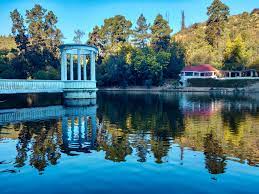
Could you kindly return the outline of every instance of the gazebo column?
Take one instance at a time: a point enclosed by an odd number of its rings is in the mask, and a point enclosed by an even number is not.
[[[94,52],[91,52],[91,58],[90,56],[91,62],[91,69],[90,67],[91,71],[91,80],[94,81],[96,80],[95,75],[95,56]]]
[[[66,50],[62,50],[61,53],[61,79],[62,81],[67,80],[67,57]]]
[[[70,57],[70,80],[74,80],[73,66],[73,54],[71,54]]]
[[[84,80],[87,80],[87,76],[86,65],[86,55],[83,55],[83,72]]]
[[[80,49],[77,50],[78,64],[77,72],[78,74],[78,80],[81,80],[81,66],[80,62],[81,54]]]

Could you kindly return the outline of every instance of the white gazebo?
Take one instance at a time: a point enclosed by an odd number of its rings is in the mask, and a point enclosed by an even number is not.
[[[61,80],[63,81],[70,80],[74,80],[74,57],[77,56],[77,80],[90,80],[95,81],[95,57],[98,51],[96,47],[83,44],[64,44],[59,47],[60,48],[61,56]],[[90,58],[90,79],[87,78],[87,63],[86,58],[87,54]],[[70,56],[69,67],[69,80],[68,77],[68,66],[67,59],[68,55]],[[83,67],[83,78],[82,75],[82,65]]]
[[[61,79],[64,83],[64,98],[95,98],[95,94],[92,92],[97,90],[96,86],[95,67],[95,62],[98,51],[96,47],[84,44],[64,44],[59,47],[61,54]],[[90,77],[87,76],[87,56],[89,56],[90,62]],[[76,64],[74,64],[74,58],[78,58]],[[74,72],[74,65],[77,65],[76,72]],[[68,61],[68,55],[70,60]]]

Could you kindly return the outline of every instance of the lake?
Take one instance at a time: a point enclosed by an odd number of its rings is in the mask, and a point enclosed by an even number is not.
[[[0,185],[1,193],[127,193],[242,193],[258,193],[259,187],[259,95],[228,95],[201,93],[190,93],[98,92],[96,105],[93,103],[87,106],[71,107],[65,106],[60,94],[34,94],[1,96],[0,101]]]

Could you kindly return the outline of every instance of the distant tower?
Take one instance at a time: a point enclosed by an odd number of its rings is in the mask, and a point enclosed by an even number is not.
[[[185,25],[185,15],[183,10],[181,14],[182,14],[181,28],[181,30],[184,30],[186,28]]]

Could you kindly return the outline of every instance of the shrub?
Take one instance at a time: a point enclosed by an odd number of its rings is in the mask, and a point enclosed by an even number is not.
[[[240,88],[248,86],[254,83],[259,82],[259,80],[252,80],[244,79],[226,80],[222,80],[214,79],[210,78],[206,79],[192,78],[194,79],[188,79],[188,82],[189,86],[194,87],[220,87],[231,88],[235,88],[240,87]]]

